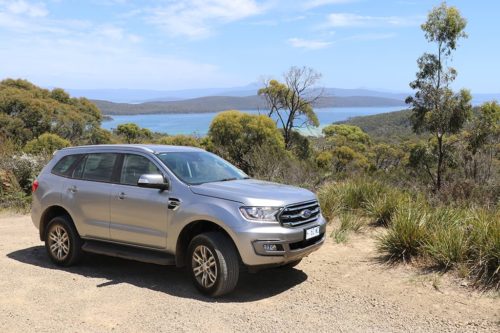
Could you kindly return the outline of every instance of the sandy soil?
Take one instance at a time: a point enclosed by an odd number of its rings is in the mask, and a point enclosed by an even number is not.
[[[352,237],[347,245],[338,245],[329,240],[321,250],[313,254],[293,270],[274,269],[255,274],[243,274],[236,291],[222,299],[214,300],[198,295],[183,270],[88,254],[79,266],[66,269],[57,268],[51,264],[28,216],[4,215],[0,219],[0,332],[92,332],[117,331],[121,332],[228,331],[349,332],[500,332],[500,300],[497,293],[483,294],[465,287],[450,277],[405,266],[390,267],[383,265],[374,250],[374,230]]]

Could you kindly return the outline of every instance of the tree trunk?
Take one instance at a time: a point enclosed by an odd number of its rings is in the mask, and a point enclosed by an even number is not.
[[[437,136],[438,144],[438,163],[437,167],[436,184],[436,189],[439,191],[441,189],[442,181],[442,167],[444,154],[443,153],[443,139],[442,134],[438,134]]]

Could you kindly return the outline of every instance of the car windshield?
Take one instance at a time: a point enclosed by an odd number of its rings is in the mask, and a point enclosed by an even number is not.
[[[211,153],[203,151],[194,151],[192,152],[169,152],[157,154],[158,158],[180,179],[184,182],[191,185],[197,185],[209,182],[217,182],[250,178],[242,171],[223,159]]]

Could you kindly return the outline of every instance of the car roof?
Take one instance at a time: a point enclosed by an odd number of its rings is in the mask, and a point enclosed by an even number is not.
[[[133,151],[139,151],[151,153],[174,152],[189,152],[204,151],[203,149],[189,146],[178,146],[166,145],[144,144],[103,144],[101,145],[89,145],[70,147],[61,149],[61,151],[67,152],[72,151],[77,151],[81,150],[87,152],[94,152],[114,150]]]

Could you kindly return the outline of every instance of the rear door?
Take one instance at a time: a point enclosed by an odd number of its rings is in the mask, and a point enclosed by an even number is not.
[[[63,201],[77,225],[77,229],[82,237],[89,237],[101,239],[110,239],[109,227],[110,219],[110,195],[112,187],[112,182],[116,181],[118,154],[114,153],[92,153],[84,156],[74,170],[71,176],[65,183],[65,190],[63,193]]]
[[[110,232],[112,240],[120,242],[141,245],[158,248],[165,248],[167,236],[168,207],[169,191],[161,191],[157,189],[143,188],[137,186],[137,182],[140,176],[144,174],[162,174],[158,166],[151,159],[144,155],[131,153],[121,155],[121,168],[120,177],[118,184],[114,184],[110,200],[110,213],[111,217]]]

